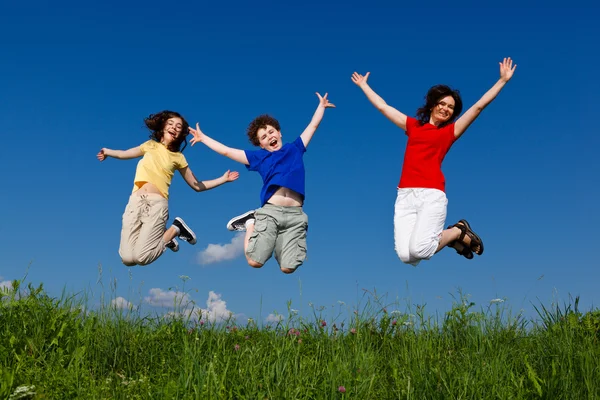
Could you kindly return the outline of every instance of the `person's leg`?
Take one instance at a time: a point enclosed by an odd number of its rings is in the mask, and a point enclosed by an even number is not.
[[[275,246],[275,257],[279,264],[282,272],[288,274],[295,272],[298,267],[303,264],[307,253],[307,244],[308,216],[303,212],[301,207],[285,207],[283,217],[280,221],[278,234]]]
[[[416,266],[420,261],[411,257],[409,249],[409,244],[417,219],[417,212],[413,202],[414,198],[414,189],[398,189],[397,199],[395,203],[394,220],[394,235],[395,249],[398,256],[403,263],[409,264]]]
[[[140,196],[143,204],[141,213],[142,217],[142,225],[137,243],[134,249],[134,255],[139,265],[148,265],[155,261],[163,254],[166,249],[166,243],[164,239],[166,223],[168,219],[168,204],[167,200],[159,195],[147,194]],[[175,236],[171,236],[170,240]]]
[[[245,255],[248,263],[251,267],[260,268],[271,258],[275,245],[278,233],[278,225],[277,218],[279,214],[276,206],[267,205],[255,211],[255,219],[253,224],[251,220],[247,221],[245,241]]]
[[[137,264],[133,252],[136,244],[138,240],[140,231],[142,224],[140,217],[140,212],[138,198],[140,196],[131,195],[122,216],[122,226],[119,250],[119,254],[124,265],[129,266],[133,266]]]
[[[447,206],[448,202],[444,192],[436,189],[425,189],[419,193],[419,209],[414,231],[409,244],[409,250],[412,257],[418,259],[430,259],[438,250],[441,241],[449,240],[451,236],[444,238],[443,231],[447,213]]]

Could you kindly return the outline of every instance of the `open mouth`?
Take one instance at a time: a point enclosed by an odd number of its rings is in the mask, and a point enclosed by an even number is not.
[[[272,139],[269,143],[269,144],[271,147],[275,147],[277,144],[277,139]]]

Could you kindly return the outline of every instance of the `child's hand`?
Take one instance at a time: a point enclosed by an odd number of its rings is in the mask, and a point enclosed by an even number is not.
[[[107,156],[105,153],[106,148],[102,148],[98,154],[97,155],[97,159],[101,162],[105,160]]]
[[[516,63],[513,67],[513,62],[511,58],[509,57],[508,59],[506,58],[503,59],[503,62],[500,63],[500,77],[504,82],[508,82],[511,79],[516,68]]]
[[[190,141],[190,142],[192,146],[196,143],[198,142],[202,142],[204,138],[204,133],[200,130],[198,122],[196,125],[196,129],[195,130],[191,127],[188,128],[189,132],[193,137]]]
[[[237,180],[239,177],[239,172],[236,171],[232,172],[231,173],[229,169],[223,176],[225,178],[226,182],[231,182]]]
[[[335,108],[335,106],[334,104],[329,102],[327,98],[328,94],[327,92],[324,96],[321,96],[318,92],[316,93],[318,97],[320,102],[320,106],[322,106],[326,108]]]
[[[362,87],[362,86],[367,84],[367,81],[370,74],[370,72],[367,72],[364,76],[356,72],[354,72],[351,78],[352,80],[357,86]]]

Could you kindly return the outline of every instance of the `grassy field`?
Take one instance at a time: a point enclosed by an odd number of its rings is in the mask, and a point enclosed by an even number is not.
[[[242,327],[233,321],[215,324],[179,317],[144,316],[133,310],[120,310],[106,305],[90,312],[79,297],[49,298],[42,287],[29,286],[4,291],[0,303],[0,399],[405,399],[600,399],[600,309],[583,313],[577,311],[577,301],[567,306],[538,307],[538,322],[511,315],[500,303],[477,311],[476,305],[459,297],[450,311],[436,318],[426,317],[424,309],[417,307],[411,314],[389,313],[376,302],[367,302],[347,320],[325,321],[316,313],[308,320],[293,314],[272,326],[258,326],[251,321]]]

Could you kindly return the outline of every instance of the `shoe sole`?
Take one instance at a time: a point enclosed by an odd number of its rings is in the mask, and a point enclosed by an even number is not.
[[[186,241],[190,244],[193,245],[197,243],[196,235],[195,234],[189,227],[180,217],[176,217],[175,220],[179,222],[191,235],[193,239],[190,241]]]
[[[232,225],[234,221],[240,220],[245,218],[249,215],[254,213],[256,211],[254,210],[250,211],[249,211],[241,215],[235,217],[230,220],[227,224],[227,226],[226,226],[229,231],[235,231],[238,230],[234,228],[233,225]]]

